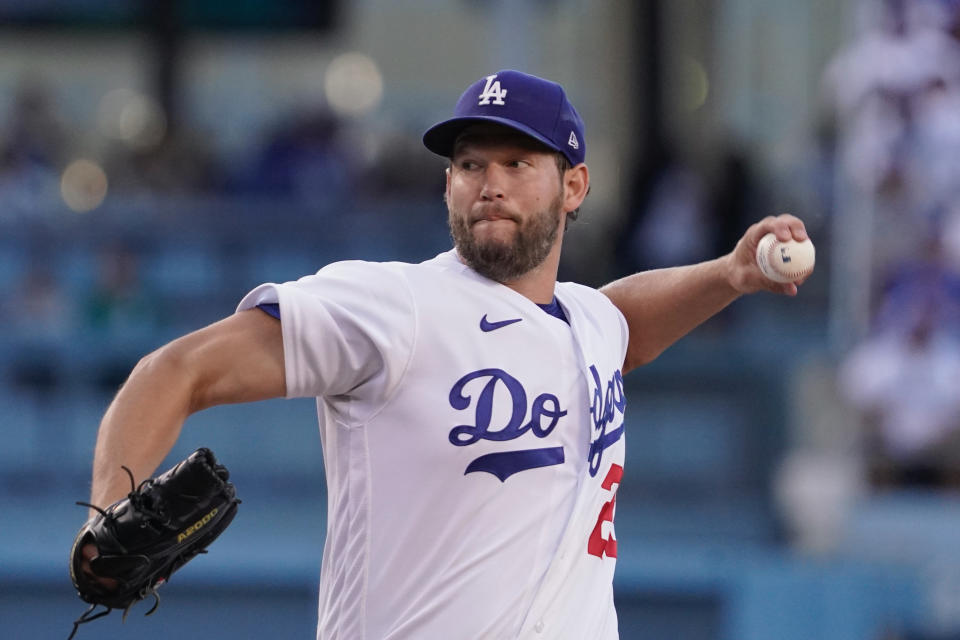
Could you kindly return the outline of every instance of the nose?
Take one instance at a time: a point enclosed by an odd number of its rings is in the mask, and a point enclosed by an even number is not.
[[[484,172],[484,178],[480,196],[484,200],[492,201],[505,198],[505,192],[503,186],[503,177],[499,168],[492,164],[487,166]]]

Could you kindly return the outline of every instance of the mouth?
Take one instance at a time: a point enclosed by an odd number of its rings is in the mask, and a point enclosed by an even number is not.
[[[471,226],[483,222],[494,222],[503,220],[520,223],[515,215],[504,211],[499,207],[487,207],[479,212],[479,214],[473,216],[470,221]]]

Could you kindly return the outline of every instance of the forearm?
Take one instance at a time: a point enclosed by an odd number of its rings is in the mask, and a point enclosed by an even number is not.
[[[803,222],[790,214],[767,217],[749,227],[731,253],[715,260],[694,265],[656,270],[635,274],[609,284],[601,289],[621,311],[627,320],[630,336],[623,372],[650,362],[672,344],[742,295],[763,291],[795,297],[802,281],[787,283],[774,282],[765,276],[757,265],[756,254],[759,241],[767,233],[773,233],[781,240],[793,239],[801,243],[808,238]]]
[[[130,491],[130,478],[120,466],[129,467],[138,483],[152,474],[170,451],[179,436],[183,423],[190,414],[212,406],[281,397],[286,393],[282,335],[279,321],[258,310],[249,310],[237,313],[212,325],[176,340],[140,361],[108,409],[101,423],[95,450],[91,503],[104,508]]]
[[[738,298],[740,294],[731,283],[730,255],[714,260],[693,265],[668,268],[637,273],[608,284],[601,289],[621,311],[627,320],[630,337],[624,372],[650,362],[675,342]]]
[[[130,478],[120,465],[125,466],[131,470],[137,483],[150,476],[173,447],[179,435],[183,423],[191,411],[191,388],[188,376],[179,371],[175,361],[168,351],[161,350],[140,361],[109,407],[101,422],[95,449],[91,503],[105,508],[130,491]]]

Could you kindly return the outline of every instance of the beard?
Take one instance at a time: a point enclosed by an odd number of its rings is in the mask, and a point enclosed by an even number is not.
[[[511,240],[505,241],[494,239],[478,240],[472,231],[468,215],[448,202],[448,223],[455,247],[462,260],[475,271],[488,278],[501,283],[513,281],[542,264],[556,241],[560,224],[559,220],[563,201],[561,192],[546,209],[533,213],[522,225],[518,220],[516,232]],[[491,204],[498,213],[503,213],[499,205]]]

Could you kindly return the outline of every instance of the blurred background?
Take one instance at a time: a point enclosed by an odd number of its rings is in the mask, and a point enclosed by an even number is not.
[[[339,258],[425,260],[449,247],[442,193],[444,163],[421,147],[421,131],[447,114],[466,85],[500,68],[521,69],[561,81],[585,118],[593,189],[567,239],[561,277],[597,286],[632,271],[707,259],[728,251],[750,222],[787,210],[803,218],[817,246],[817,270],[794,300],[763,294],[739,301],[648,366],[628,376],[627,463],[616,514],[619,560],[616,587],[622,638],[700,640],[942,640],[960,638],[960,8],[958,0],[326,0],[0,0],[0,503],[0,636],[20,639],[65,637],[83,608],[66,575],[70,542],[83,520],[96,427],[105,407],[138,358],[171,339],[230,314],[243,294],[261,282],[294,279]],[[112,616],[80,630],[80,638],[312,638],[325,517],[322,460],[312,403],[306,399],[217,408],[192,416],[170,461],[209,445],[231,469],[244,504],[233,526],[204,558],[175,575],[154,618]]]

